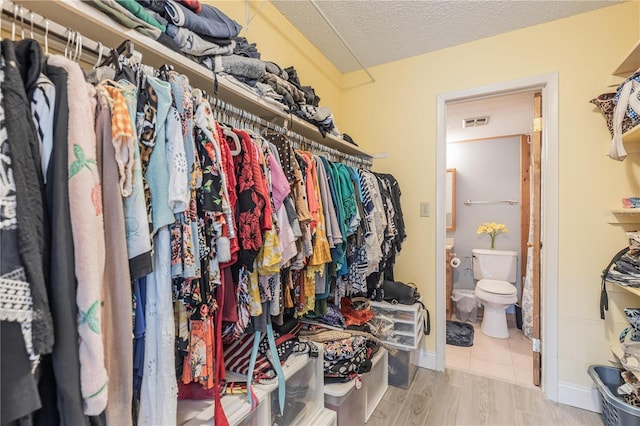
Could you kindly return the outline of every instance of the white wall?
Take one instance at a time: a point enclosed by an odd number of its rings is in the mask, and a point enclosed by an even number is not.
[[[485,234],[476,234],[478,226],[484,222],[504,223],[510,231],[496,237],[495,248],[501,250],[513,250],[518,252],[518,263],[521,259],[520,252],[520,137],[510,137],[476,141],[448,143],[447,148],[447,168],[456,168],[456,230],[447,234],[454,237],[454,251],[462,261],[461,267],[454,269],[454,288],[474,288],[473,274],[471,268],[471,250],[475,248],[490,248],[490,238]],[[465,205],[464,200],[486,201],[503,200],[516,199],[519,204],[511,205],[507,204]],[[516,285],[520,289],[520,276]]]
[[[533,92],[499,96],[447,105],[446,117],[447,131],[447,141],[449,142],[509,135],[524,134],[531,134],[532,128],[533,106]],[[462,128],[463,119],[479,116],[489,116],[488,125],[477,127]]]

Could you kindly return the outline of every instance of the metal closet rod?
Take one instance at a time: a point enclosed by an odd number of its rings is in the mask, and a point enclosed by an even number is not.
[[[78,60],[82,54],[90,53],[99,58],[105,57],[105,48],[108,53],[111,48],[84,36],[78,32],[52,21],[47,18],[9,0],[0,0],[1,11],[0,18],[0,27],[5,24],[3,16],[10,18],[12,38],[15,39],[17,30],[20,30],[20,38],[24,39],[27,35],[33,39],[33,31],[37,30],[43,33],[46,54],[48,50],[48,36],[57,37],[59,50],[70,48],[80,49],[74,52]],[[277,132],[291,136],[314,150],[319,151],[344,160],[354,165],[371,168],[372,161],[348,154],[321,144],[306,138],[288,129],[274,124],[218,98],[209,97],[210,102],[215,109],[222,110],[243,122],[254,123]]]
[[[9,0],[0,0],[0,4],[2,11],[0,15],[0,27],[4,24],[4,16],[10,18],[12,39],[15,39],[17,30],[20,30],[20,38],[24,39],[27,35],[33,39],[33,31],[37,30],[43,33],[45,41],[45,51],[48,51],[48,36],[54,36],[58,42],[57,48],[62,45],[61,51],[66,47],[75,47],[79,43],[81,47],[80,54],[85,53],[89,53],[98,57],[102,58],[106,52],[110,50],[109,46],[104,46],[101,42],[97,42],[82,35],[78,32],[52,21],[47,18]]]
[[[305,146],[312,151],[328,154],[332,157],[340,159],[357,166],[370,168],[372,164],[371,160],[366,159],[345,153],[307,138],[286,128],[274,124],[264,119],[222,100],[218,98],[210,97],[209,100],[212,108],[232,116],[241,122],[257,124],[262,127],[268,129],[273,130],[278,133],[284,134],[291,138],[295,144],[299,147]]]

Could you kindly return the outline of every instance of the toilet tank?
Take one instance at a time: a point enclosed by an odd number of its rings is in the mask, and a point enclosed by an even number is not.
[[[472,261],[474,278],[477,280],[486,279],[500,280],[515,283],[517,279],[517,252],[513,251],[496,250],[492,249],[472,249],[472,255],[473,259]]]

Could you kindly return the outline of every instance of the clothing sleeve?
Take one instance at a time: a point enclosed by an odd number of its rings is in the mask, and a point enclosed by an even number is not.
[[[167,171],[169,174],[169,196],[168,201],[173,213],[184,213],[190,200],[187,165],[181,121],[177,110],[172,106],[167,117],[166,130],[166,145]]]

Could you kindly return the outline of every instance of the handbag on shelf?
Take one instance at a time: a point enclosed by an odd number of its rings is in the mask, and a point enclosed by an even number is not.
[[[411,283],[406,284],[400,281],[384,280],[382,284],[382,298],[383,300],[393,304],[398,304],[412,305],[420,300],[420,295],[415,284]]]
[[[614,99],[615,99],[617,92],[614,91],[610,92],[604,93],[588,101],[593,104],[598,108],[605,118],[606,124],[611,136],[614,137],[614,130],[613,115],[615,107]],[[622,122],[622,133],[626,132],[634,127],[633,121],[625,115],[625,116]]]
[[[399,304],[412,305],[416,303],[419,303],[424,311],[423,322],[424,320],[424,335],[430,335],[430,314],[421,299],[421,296],[414,283],[405,283],[398,281],[384,280],[381,287],[383,300],[392,304]]]
[[[609,152],[609,157],[615,160],[622,161],[626,157],[627,153],[623,144],[622,135],[627,131],[640,124],[640,70],[636,72],[619,85],[615,92],[611,92],[605,93],[589,101],[600,109],[604,116],[609,130],[612,136]]]

